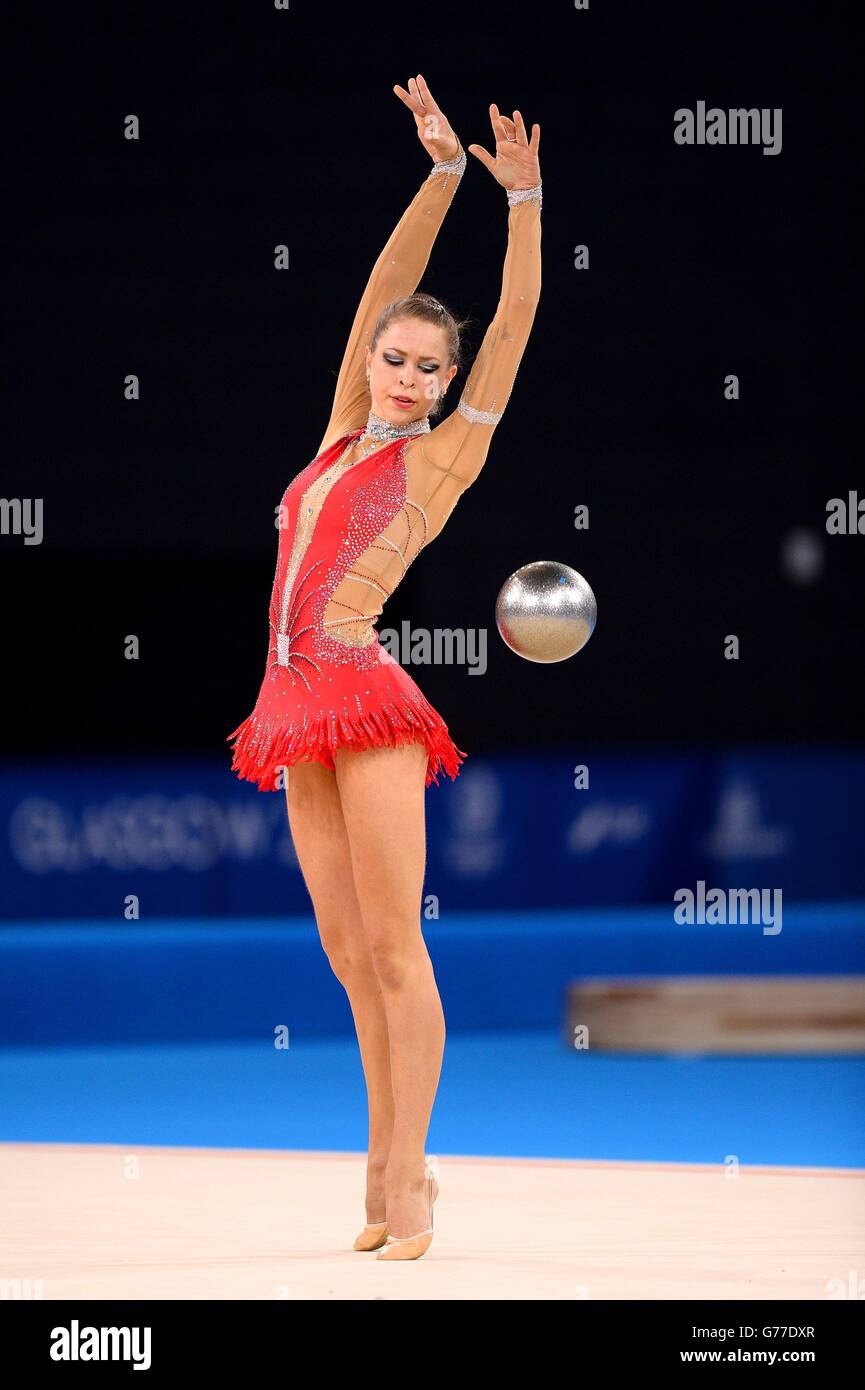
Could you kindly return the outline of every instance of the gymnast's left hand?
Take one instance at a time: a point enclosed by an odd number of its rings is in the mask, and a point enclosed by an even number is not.
[[[540,125],[534,123],[530,141],[521,112],[515,110],[513,120],[501,114],[495,104],[491,104],[489,110],[496,148],[495,159],[481,145],[471,144],[466,148],[483,163],[500,185],[509,190],[535,188],[541,180],[538,152],[540,136]]]

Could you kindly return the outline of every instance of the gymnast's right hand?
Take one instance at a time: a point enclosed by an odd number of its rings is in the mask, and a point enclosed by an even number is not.
[[[445,116],[436,103],[422,75],[418,74],[417,78],[409,78],[409,92],[396,84],[393,89],[399,98],[414,114],[419,139],[436,163],[455,158],[460,148],[458,139]]]

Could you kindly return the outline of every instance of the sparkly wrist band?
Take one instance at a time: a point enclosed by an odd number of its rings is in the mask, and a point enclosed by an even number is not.
[[[431,173],[455,173],[460,179],[467,165],[467,158],[461,144],[457,155],[450,159],[445,161],[434,162]]]
[[[527,200],[532,200],[536,199],[542,207],[542,181],[539,181],[536,185],[530,188],[507,191],[507,201],[510,208],[517,204]]]

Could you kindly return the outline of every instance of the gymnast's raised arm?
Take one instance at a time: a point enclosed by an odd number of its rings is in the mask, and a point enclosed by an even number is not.
[[[435,163],[394,230],[374,266],[354,318],[337,381],[330,419],[319,449],[320,454],[328,444],[367,421],[370,403],[365,368],[365,350],[380,312],[391,301],[414,292],[428,263],[430,252],[466,166],[466,156],[459,141],[431,93],[422,75],[409,79],[409,92],[396,85],[393,90],[413,113],[419,138]]]
[[[535,124],[529,141],[520,111],[514,111],[514,121],[500,114],[494,103],[489,109],[496,143],[496,159],[479,145],[468,146],[508,192],[508,244],[504,262],[502,288],[496,313],[486,332],[456,410],[414,445],[427,466],[453,478],[456,497],[477,478],[485,462],[496,423],[502,418],[533,323],[541,289],[541,179],[538,153],[540,126]],[[452,491],[442,479],[439,494],[453,503]]]

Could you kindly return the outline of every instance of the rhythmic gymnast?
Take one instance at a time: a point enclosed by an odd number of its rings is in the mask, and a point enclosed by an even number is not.
[[[519,110],[510,119],[489,106],[496,155],[475,144],[467,147],[507,192],[507,242],[500,299],[454,412],[435,422],[460,364],[461,325],[439,301],[416,289],[466,166],[466,153],[422,76],[392,90],[413,114],[419,138],[434,164],[374,265],[354,320],[338,376],[331,415],[316,457],[294,477],[282,497],[266,671],[254,710],[233,733],[232,770],[264,791],[285,789],[291,833],[325,953],[348,996],[357,1032],[368,1097],[369,1121],[365,1227],[353,1244],[357,1250],[379,1250],[378,1259],[417,1259],[430,1247],[437,1183],[424,1149],[443,1057],[446,1022],[420,923],[426,845],[424,791],[442,770],[454,780],[466,755],[454,745],[445,721],[379,639],[374,626],[408,567],[439,533],[461,497],[479,476],[513,384],[533,323],[541,289],[541,184],[538,124],[529,137]]]

